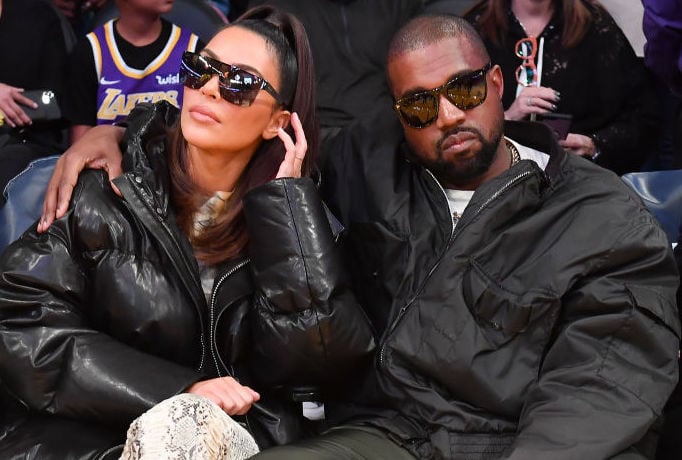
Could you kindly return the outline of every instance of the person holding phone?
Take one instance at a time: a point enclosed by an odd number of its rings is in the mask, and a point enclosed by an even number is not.
[[[66,125],[61,119],[42,119],[31,111],[39,106],[36,101],[26,96],[34,89],[39,94],[49,90],[57,100],[62,94],[62,77],[67,51],[58,11],[48,3],[41,0],[30,0],[22,1],[0,0],[0,207],[5,203],[3,192],[7,183],[35,159],[50,155],[61,153],[67,144]],[[27,30],[40,30],[39,34]]]
[[[550,118],[555,127],[563,122],[550,114],[556,113],[572,117],[569,131],[560,144],[570,152],[588,158],[620,174],[638,169],[648,155],[649,141],[655,133],[655,112],[653,108],[653,94],[643,67],[623,32],[605,9],[596,0],[481,0],[464,14],[482,35],[493,62],[501,66],[505,77],[504,100],[505,118],[511,120]]]

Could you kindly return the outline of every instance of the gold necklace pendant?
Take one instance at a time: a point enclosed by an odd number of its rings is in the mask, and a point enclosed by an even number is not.
[[[461,218],[461,216],[458,212],[454,211],[456,212],[452,212],[453,226],[456,226]]]
[[[515,145],[511,142],[509,140],[505,139],[506,144],[510,157],[510,168],[520,161],[520,154],[518,150]]]

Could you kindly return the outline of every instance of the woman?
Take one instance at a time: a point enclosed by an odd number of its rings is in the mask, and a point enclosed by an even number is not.
[[[650,118],[651,96],[642,65],[626,38],[613,19],[599,3],[593,0],[483,0],[473,6],[464,16],[480,30],[493,62],[502,66],[505,82],[503,101],[506,119],[517,120],[539,117],[549,113],[572,115],[568,136],[560,144],[571,152],[594,160],[600,164],[619,173],[637,170],[651,145],[647,142],[655,124]]]
[[[331,383],[338,381],[373,350],[373,336],[347,287],[325,213],[310,179],[281,178],[308,174],[316,153],[312,62],[307,39],[300,23],[291,16],[266,7],[251,11],[216,35],[199,55],[188,52],[183,57],[184,101],[178,123],[168,133],[164,127],[176,120],[178,111],[167,103],[139,106],[129,117],[125,139],[124,174],[115,181],[122,197],[116,197],[103,173],[91,171],[81,174],[69,210],[42,235],[31,229],[0,257],[0,376],[5,417],[0,433],[0,458],[95,458],[123,441],[129,422],[162,400],[184,392],[208,398],[246,425],[261,447],[290,441],[306,433],[299,401],[316,397],[320,391],[335,391]]]

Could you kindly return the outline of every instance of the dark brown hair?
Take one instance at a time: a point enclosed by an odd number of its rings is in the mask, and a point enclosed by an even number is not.
[[[575,47],[584,37],[592,21],[592,10],[600,6],[591,0],[553,0],[554,8],[560,8],[563,19],[562,40],[562,45],[567,48]],[[510,0],[484,0],[474,5],[466,14],[479,9],[482,5],[486,6],[478,22],[477,27],[481,35],[497,46],[503,46],[502,40],[509,28],[508,13],[510,6]]]
[[[248,238],[243,209],[243,198],[251,189],[274,179],[285,154],[284,146],[278,137],[261,143],[238,180],[233,192],[228,200],[225,212],[218,216],[215,223],[196,236],[192,236],[193,216],[208,197],[205,191],[199,190],[190,178],[187,157],[187,144],[178,125],[171,137],[169,166],[172,185],[172,201],[177,214],[176,221],[185,234],[190,236],[196,257],[204,263],[211,265],[244,255]],[[314,78],[312,56],[307,36],[301,23],[292,15],[268,6],[252,8],[226,27],[243,27],[263,37],[276,58],[280,73],[281,87],[279,91],[285,102],[287,109],[299,115],[308,144],[308,149],[302,168],[302,176],[309,176],[317,158],[319,147],[315,102]],[[286,130],[295,140],[293,129],[290,125]]]

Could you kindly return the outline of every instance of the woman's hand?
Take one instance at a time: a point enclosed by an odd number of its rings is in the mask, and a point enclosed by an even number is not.
[[[584,157],[591,158],[593,157],[596,151],[596,147],[591,137],[579,134],[569,133],[565,140],[560,140],[559,144],[564,148],[570,152]]]
[[[505,119],[510,120],[523,120],[531,114],[540,114],[555,111],[560,98],[559,93],[551,88],[543,87],[538,87],[528,86],[522,90],[509,108],[505,112]]]
[[[0,83],[0,111],[3,115],[6,123],[13,128],[26,126],[32,124],[32,120],[24,111],[19,104],[33,108],[37,108],[37,104],[33,101],[22,94],[23,89]]]
[[[294,143],[290,136],[286,133],[284,129],[280,128],[278,134],[284,145],[286,150],[285,156],[277,173],[276,178],[289,177],[301,178],[301,170],[303,161],[307,151],[307,142],[298,114],[294,113],[291,116],[291,122],[296,138],[296,143]]]
[[[243,415],[248,412],[252,405],[260,399],[260,395],[248,386],[244,386],[239,383],[232,377],[222,377],[198,382],[189,387],[186,392],[193,394],[200,395],[214,402],[229,415]]]
[[[47,187],[41,218],[37,228],[39,233],[45,232],[54,220],[63,216],[66,211],[80,172],[87,167],[93,169],[104,169],[108,174],[110,181],[122,174],[121,164],[122,154],[118,145],[125,131],[124,128],[111,125],[100,125],[90,129],[59,158]],[[120,192],[111,181],[112,190],[120,196]]]

